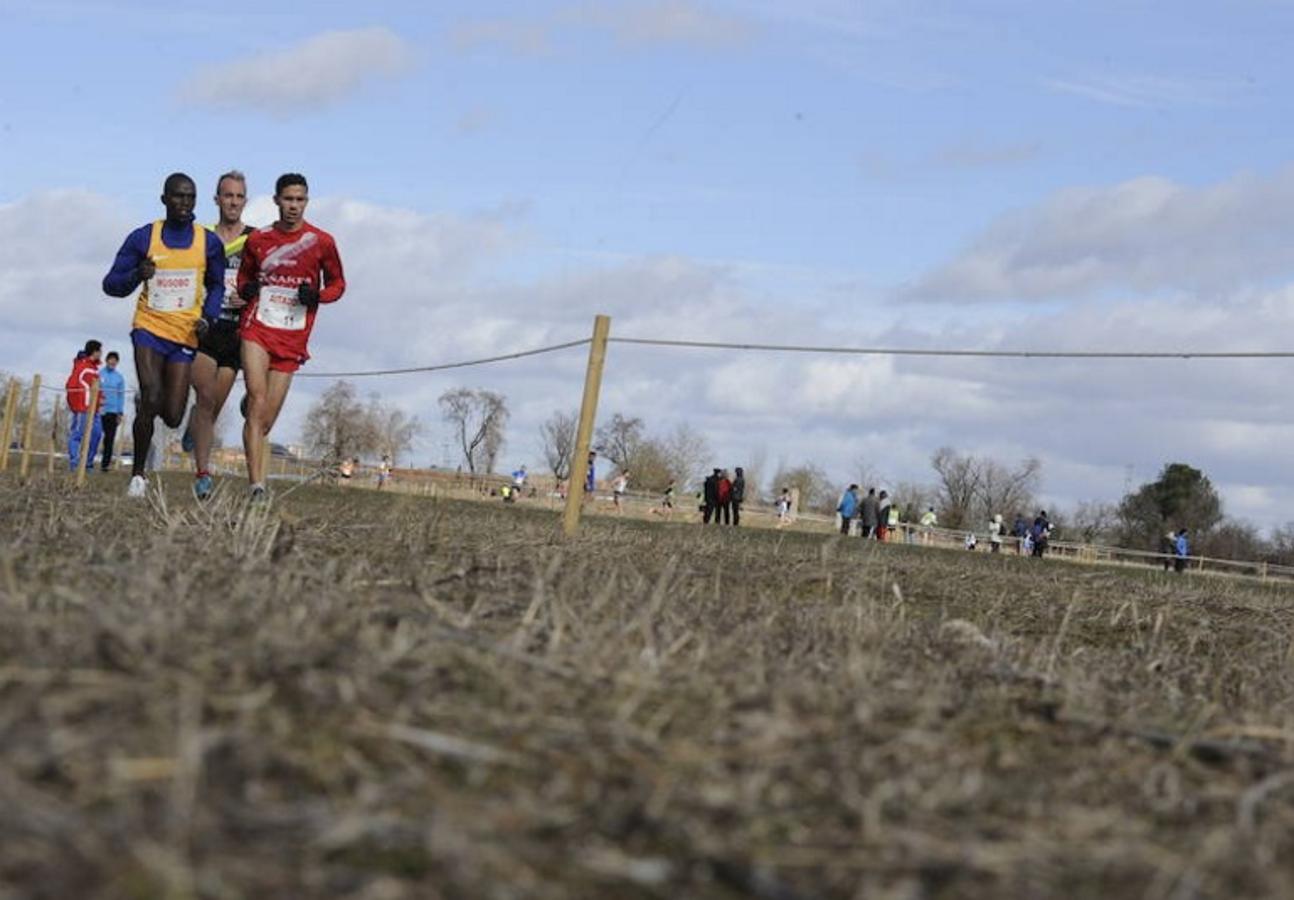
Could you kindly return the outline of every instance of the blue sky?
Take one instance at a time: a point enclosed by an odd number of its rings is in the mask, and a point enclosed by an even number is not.
[[[246,169],[261,217],[270,215],[263,196],[281,170],[310,175],[316,223],[337,232],[353,283],[344,309],[315,333],[318,369],[427,362],[578,335],[593,312],[614,310],[619,332],[671,337],[786,336],[823,343],[945,345],[1280,349],[1291,266],[1282,245],[1294,219],[1288,48],[1294,29],[1294,3],[777,2],[475,3],[315,2],[304,19],[297,4],[262,3],[236,12],[159,3],[0,0],[8,51],[0,60],[0,236],[39,233],[0,250],[0,306],[30,302],[18,289],[67,259],[62,289],[96,327],[126,329],[127,311],[102,305],[95,278],[128,227],[156,216],[160,178],[175,168],[194,174],[204,195],[220,170]],[[1041,380],[1006,365],[844,361],[838,371],[800,362],[626,353],[607,400],[662,426],[704,415],[716,455],[740,457],[760,442],[774,459],[814,458],[843,480],[861,454],[892,480],[928,477],[923,463],[939,444],[1043,456],[1046,488],[1059,502],[1118,497],[1129,465],[1140,480],[1180,455],[1230,486],[1229,509],[1266,525],[1285,521],[1294,489],[1276,452],[1290,410],[1270,390],[1284,366],[1056,368]],[[481,375],[515,397],[513,456],[535,462],[532,432],[580,361]],[[5,369],[60,371],[70,322],[67,314],[23,316],[1,347]],[[448,381],[371,385],[422,410]],[[730,401],[729,394],[774,369],[787,393]],[[293,428],[314,387],[302,387],[284,428]],[[1103,407],[1083,398],[1102,395],[1112,380],[1119,388]]]

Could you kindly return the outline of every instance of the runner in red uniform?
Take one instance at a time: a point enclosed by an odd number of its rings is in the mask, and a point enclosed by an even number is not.
[[[305,221],[304,214],[308,201],[308,185],[305,176],[291,172],[277,179],[274,199],[280,216],[273,225],[256,231],[247,238],[238,276],[238,293],[247,303],[242,314],[240,330],[242,363],[247,394],[247,407],[243,435],[252,499],[265,498],[265,442],[285,400],[295,371],[309,358],[308,341],[320,304],[338,301],[346,290],[342,265],[332,236]]]

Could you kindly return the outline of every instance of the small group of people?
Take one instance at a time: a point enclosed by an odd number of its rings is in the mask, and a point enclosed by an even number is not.
[[[891,539],[891,535],[899,530],[902,520],[900,508],[895,504],[886,490],[877,491],[875,487],[869,488],[866,496],[860,496],[860,485],[851,483],[841,496],[836,508],[840,521],[840,532],[844,535],[853,534],[857,522],[857,534],[866,539],[873,539],[883,542]]]
[[[165,217],[136,229],[126,238],[102,284],[106,295],[125,298],[138,291],[131,333],[138,387],[133,432],[135,451],[127,495],[138,498],[147,494],[146,459],[158,417],[171,429],[183,424],[191,385],[197,393],[183,442],[195,459],[194,495],[205,500],[214,488],[209,464],[216,419],[241,369],[245,387],[243,440],[252,500],[266,500],[267,438],[284,404],[295,372],[309,359],[308,342],[320,304],[338,301],[345,291],[344,273],[333,237],[304,219],[309,200],[307,179],[299,173],[284,173],[275,183],[276,222],[257,230],[242,222],[247,196],[246,176],[235,169],[218,176],[214,198],[220,219],[209,228],[195,223],[196,183],[188,174],[176,172],[165,178],[161,198]]]
[[[102,444],[102,457],[98,464],[104,473],[111,469],[116,435],[124,413],[126,386],[124,376],[118,371],[119,355],[115,350],[103,356],[101,340],[89,339],[74,358],[71,372],[65,384],[66,401],[70,414],[68,437],[68,465],[71,472],[78,468],[84,443],[88,440],[89,444],[85,450],[87,471],[96,467],[96,456]],[[100,386],[94,411],[88,409],[96,381]]]
[[[743,467],[736,466],[731,475],[726,469],[716,468],[704,479],[699,497],[698,509],[701,514],[702,524],[721,524],[735,526],[740,526],[741,508],[745,501],[746,481]]]

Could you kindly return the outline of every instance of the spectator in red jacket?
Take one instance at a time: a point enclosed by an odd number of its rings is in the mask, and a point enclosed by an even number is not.
[[[727,471],[723,469],[716,484],[716,496],[717,506],[713,520],[714,524],[731,524],[731,500],[732,484]]]
[[[93,385],[97,383],[102,349],[101,342],[92,339],[87,341],[83,350],[76,355],[71,372],[66,383],[67,402],[71,415],[68,440],[68,455],[69,471],[75,471],[78,466],[81,448],[88,423],[90,427],[90,443],[87,456],[87,467],[91,469],[102,435],[101,411],[104,397],[99,396],[94,411],[89,411],[89,396]]]

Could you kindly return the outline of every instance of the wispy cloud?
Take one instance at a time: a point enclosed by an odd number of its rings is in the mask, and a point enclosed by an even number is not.
[[[1043,153],[1043,144],[1039,141],[1025,141],[994,143],[967,141],[950,144],[937,150],[931,157],[931,162],[939,166],[957,169],[987,169],[1013,166],[1034,161]]]
[[[376,27],[352,30],[324,32],[283,50],[200,68],[179,90],[184,101],[217,108],[258,110],[280,117],[294,117],[310,113],[314,108],[341,100],[372,79],[397,76],[412,68],[413,54],[407,43],[388,28]]]
[[[544,55],[555,51],[580,31],[595,31],[627,46],[682,45],[707,48],[716,48],[741,44],[750,38],[754,30],[750,20],[689,0],[644,0],[640,2],[613,4],[588,3],[570,4],[542,17],[511,17],[475,20],[458,25],[451,34],[452,43],[461,50],[494,45],[521,55]]]
[[[1050,90],[1080,97],[1099,103],[1130,108],[1158,108],[1182,106],[1209,106],[1225,104],[1246,87],[1242,82],[1222,79],[1180,78],[1142,74],[1121,74],[1043,79],[1042,84]]]

